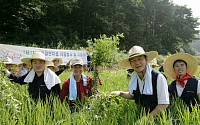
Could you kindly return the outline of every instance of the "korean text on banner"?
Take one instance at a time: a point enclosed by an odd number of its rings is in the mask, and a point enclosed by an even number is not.
[[[63,64],[61,65],[64,65],[70,60],[76,57],[79,58],[81,58],[83,60],[84,64],[87,64],[87,56],[86,51],[73,50],[69,50],[53,49],[38,48],[34,47],[14,46],[16,45],[14,45],[0,44],[0,56],[1,60],[6,57],[10,57],[13,61],[13,62],[18,63],[16,64],[22,63],[21,60],[22,58],[31,57],[34,52],[41,52],[45,54],[46,59],[50,61],[54,58],[61,58],[63,60]]]

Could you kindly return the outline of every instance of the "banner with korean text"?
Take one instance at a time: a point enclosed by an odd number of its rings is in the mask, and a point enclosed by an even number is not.
[[[53,49],[40,48],[32,47],[19,46],[4,44],[0,44],[0,55],[1,61],[6,57],[10,57],[12,59],[13,63],[19,64],[22,63],[21,60],[23,58],[30,58],[34,52],[41,52],[45,54],[46,59],[50,61],[55,58],[61,58],[63,60],[63,64],[61,65],[65,65],[70,59],[77,58],[81,58],[83,60],[84,64],[87,64],[87,56],[86,51],[73,50],[69,50]]]

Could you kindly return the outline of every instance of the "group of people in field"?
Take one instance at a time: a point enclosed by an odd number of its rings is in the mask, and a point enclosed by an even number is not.
[[[189,54],[185,53],[180,53],[174,54],[165,59],[163,66],[165,75],[151,67],[150,62],[158,56],[158,52],[155,51],[145,52],[142,47],[138,46],[133,46],[128,53],[128,57],[120,61],[118,64],[119,67],[128,69],[132,69],[131,77],[128,88],[129,90],[128,92],[120,91],[114,91],[110,93],[115,96],[120,96],[129,99],[134,99],[137,104],[142,106],[150,117],[159,115],[161,111],[166,110],[166,113],[170,108],[170,100],[173,99],[180,98],[192,111],[192,106],[198,103],[200,99],[200,84],[198,79],[192,77],[196,71],[198,67],[198,62],[195,57]],[[83,60],[79,58],[75,58],[70,61],[70,64],[72,73],[70,77],[63,84],[61,89],[60,85],[61,81],[58,76],[69,66],[65,66],[64,70],[57,67],[63,63],[61,59],[57,58],[50,61],[45,59],[45,55],[40,52],[35,52],[31,58],[25,58],[21,59],[23,66],[18,74],[11,72],[11,68],[9,68],[11,64],[8,60],[4,61],[5,67],[8,69],[4,71],[9,78],[13,81],[21,85],[28,84],[28,90],[31,97],[35,100],[42,99],[40,100],[45,100],[51,95],[54,97],[59,97],[62,103],[69,104],[70,107],[74,107],[77,101],[84,101],[85,98],[91,96],[93,92],[92,91],[91,87],[93,83],[93,78],[89,76],[83,74],[84,68]],[[166,79],[166,75],[168,77],[174,80],[174,81],[168,84]],[[99,77],[99,85],[103,84],[102,83]]]
[[[43,53],[39,52],[35,52],[32,56],[31,58],[25,58],[21,59],[21,62],[23,62],[23,65],[28,65],[31,67],[29,68],[23,67],[17,74],[13,72],[13,66],[15,69],[16,65],[16,64],[12,63],[12,59],[7,58],[2,62],[6,65],[4,71],[10,80],[21,85],[28,84],[28,91],[30,96],[36,101],[40,99],[45,102],[50,96],[56,97],[60,98],[62,103],[67,103],[70,107],[75,108],[76,104],[76,101],[80,101],[84,100],[84,98],[91,96],[92,92],[91,91],[91,85],[93,82],[93,78],[83,74],[84,69],[84,65],[83,60],[79,58],[75,58],[69,61],[64,68],[65,69],[59,69],[59,67],[63,62],[60,58],[56,58],[50,61],[45,59],[45,55]],[[68,68],[68,64],[69,66],[70,64],[72,73],[70,77],[64,82],[62,86],[62,91],[60,85],[61,81],[58,76],[66,69]],[[98,77],[99,81],[98,81],[101,86],[102,84],[101,79]],[[20,74],[19,73],[23,70],[24,75]]]
[[[157,57],[158,53],[155,51],[145,52],[142,47],[138,46],[133,46],[128,53],[128,58],[121,60],[118,65],[123,68],[132,69],[134,70],[131,77],[128,88],[130,90],[127,92],[119,91],[115,91],[111,92],[116,96],[120,96],[129,99],[134,99],[136,103],[143,106],[145,109],[147,115],[148,112],[150,117],[159,115],[162,110],[168,112],[170,109],[170,100],[181,99],[189,108],[192,112],[192,107],[199,103],[200,97],[200,84],[198,79],[193,77],[193,76],[196,71],[198,67],[198,62],[195,57],[189,54],[185,53],[177,53],[172,55],[165,59],[163,66],[165,75],[162,73],[154,69],[150,66],[150,62]],[[174,80],[168,85],[166,76]]]

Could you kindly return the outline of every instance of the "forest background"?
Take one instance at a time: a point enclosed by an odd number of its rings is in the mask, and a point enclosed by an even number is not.
[[[193,17],[191,9],[184,6],[180,6],[173,4],[171,0],[53,0],[30,0],[26,1],[22,0],[1,0],[0,3],[1,10],[0,17],[0,43],[9,44],[29,46],[34,46],[46,48],[71,49],[78,49],[81,47],[87,47],[87,41],[96,38],[98,38],[103,34],[110,36],[114,35],[118,33],[123,33],[124,37],[120,39],[119,46],[120,50],[129,50],[134,45],[140,45],[147,51],[157,50],[161,54],[166,55],[169,53],[182,52],[186,52],[194,55],[198,54],[196,50],[191,47],[191,43],[199,39],[198,31],[194,29],[199,25],[198,19]]]
[[[116,38],[110,36],[123,33],[123,37],[117,38],[117,44],[120,50],[128,50],[134,45],[139,45],[143,47],[145,51],[149,51],[156,50],[162,55],[172,54],[178,52],[185,52],[198,56],[198,52],[191,47],[194,41],[199,40],[199,32],[195,29],[198,25],[198,19],[193,17],[191,9],[184,6],[179,6],[175,5],[169,0],[25,0],[0,0],[0,43],[27,46],[33,46],[45,48],[62,49],[80,49],[80,47],[87,48],[85,47],[100,48],[100,53],[95,54],[104,56],[97,56],[100,58],[110,54],[106,53],[114,53],[111,57],[115,56],[116,49],[107,48],[112,51],[103,50],[103,44],[91,44],[94,43],[101,43],[98,41],[105,41],[112,44]],[[55,110],[48,110],[51,108],[47,105],[43,105],[38,101],[37,105],[28,97],[27,85],[23,86],[11,83],[5,75],[1,71],[4,65],[0,62],[0,117],[0,124],[50,124],[111,124],[135,124],[143,115],[141,111],[141,107],[137,107],[133,100],[128,100],[121,98],[116,98],[110,97],[110,92],[118,90],[127,91],[127,88],[129,80],[126,75],[126,70],[113,71],[103,70],[98,73],[104,84],[100,87],[100,94],[91,99],[84,105],[80,111],[70,114],[69,107],[61,104],[59,99],[53,100]],[[171,115],[173,124],[200,124],[200,117],[199,106],[195,107],[192,113],[181,103],[169,102],[172,104]],[[158,117],[155,122],[154,119],[148,119],[146,123],[155,124],[171,124],[171,120],[163,114],[163,117]],[[60,77],[62,83],[70,76],[71,72],[64,72]],[[96,61],[111,61],[107,58]],[[199,68],[195,75],[199,78]],[[168,83],[172,80],[169,78]],[[105,54],[101,52],[107,51]],[[103,62],[95,62],[97,64]],[[92,75],[90,73],[85,74]]]

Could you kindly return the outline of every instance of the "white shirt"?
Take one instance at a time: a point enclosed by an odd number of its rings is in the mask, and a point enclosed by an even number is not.
[[[176,86],[178,96],[181,97],[182,93],[184,89],[184,88],[178,85],[177,84],[179,82],[176,82]],[[199,94],[200,92],[200,81],[198,80],[197,90],[197,94]],[[186,86],[187,83],[187,80],[184,81]]]
[[[158,104],[169,104],[169,97],[168,88],[167,81],[163,74],[160,73],[157,78],[157,92]],[[142,80],[139,78],[137,78],[139,86],[140,93],[143,93],[144,79]],[[129,90],[131,95],[134,96],[132,91],[134,90]]]

